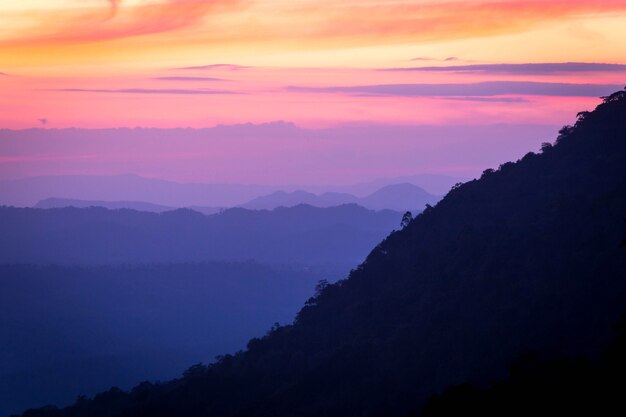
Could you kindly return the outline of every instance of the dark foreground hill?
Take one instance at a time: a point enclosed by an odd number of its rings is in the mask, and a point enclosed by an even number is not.
[[[242,209],[230,209],[217,214],[207,216],[189,209],[181,209],[160,213],[142,212],[128,209],[110,210],[98,207],[80,208],[73,207],[44,209],[0,207],[0,263],[78,264],[87,265],[95,264],[191,262],[256,260],[265,263],[310,265],[333,264],[347,265],[346,270],[363,260],[372,246],[400,224],[402,214],[387,210],[374,212],[355,205],[321,208],[302,205],[296,207],[257,211]]]
[[[213,365],[190,367],[180,379],[160,384],[142,383],[126,394],[115,388],[63,410],[51,408],[27,412],[23,416],[152,416],[402,416],[420,407],[429,397],[451,384],[489,382],[503,377],[510,362],[529,349],[549,355],[597,355],[609,346],[613,325],[626,309],[626,251],[622,246],[626,213],[626,91],[609,96],[594,112],[580,114],[576,126],[563,128],[554,146],[544,145],[541,155],[530,153],[516,163],[507,163],[475,180],[455,188],[434,208],[428,209],[401,231],[390,234],[347,279],[332,285],[319,285],[316,295],[305,304],[292,325],[275,328],[265,337],[249,341],[246,352],[224,356]]]

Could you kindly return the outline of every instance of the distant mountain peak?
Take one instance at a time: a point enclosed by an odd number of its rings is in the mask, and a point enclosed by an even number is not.
[[[241,206],[246,208],[259,209],[270,209],[282,206],[291,207],[300,204],[307,204],[318,207],[329,207],[347,204],[356,204],[372,210],[381,210],[388,209],[398,211],[420,211],[427,204],[435,204],[440,198],[430,194],[414,184],[406,183],[398,183],[384,186],[368,196],[360,198],[347,193],[327,192],[318,195],[300,190],[289,192],[279,191],[252,200]]]

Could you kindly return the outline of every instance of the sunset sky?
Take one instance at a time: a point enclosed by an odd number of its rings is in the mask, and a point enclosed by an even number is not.
[[[594,107],[599,97],[626,86],[626,0],[450,0],[446,1],[342,0],[24,0],[0,2],[0,128],[205,127],[220,125],[285,121],[306,129],[331,129],[349,126],[441,126],[443,131],[451,126],[526,125],[555,127],[572,122],[577,112]],[[15,166],[17,158],[42,157],[34,145],[28,153],[8,140],[0,143],[0,170],[5,177],[30,175],[29,169]],[[80,169],[68,166],[48,173],[81,173]],[[403,169],[400,175],[427,170],[423,165]],[[132,164],[119,170],[136,172]],[[193,181],[192,174],[175,177]],[[494,155],[494,159],[512,156],[505,153]],[[389,145],[382,138],[377,147]],[[69,154],[76,150],[59,146]],[[201,175],[199,181],[214,177]],[[317,181],[312,176],[301,181]]]

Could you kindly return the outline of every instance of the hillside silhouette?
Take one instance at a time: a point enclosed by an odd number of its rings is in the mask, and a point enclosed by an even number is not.
[[[82,208],[71,207],[46,209],[0,207],[0,263],[74,264],[87,265],[99,264],[234,261],[254,260],[265,263],[313,265],[325,264],[343,265],[347,271],[365,258],[370,248],[400,224],[402,213],[387,210],[374,212],[355,205],[322,208],[301,205],[291,208],[281,208],[270,211],[255,211],[238,208],[207,216],[189,209],[181,209],[159,213],[142,212],[128,209],[110,210],[98,207]]]
[[[571,416],[612,415],[623,406],[624,375],[626,371],[626,336],[624,329],[626,323],[622,320],[616,327],[616,336],[609,348],[598,359],[592,360],[582,357],[546,357],[536,352],[528,352],[521,356],[511,365],[508,378],[500,381],[485,389],[467,384],[449,387],[444,393],[431,398],[420,412],[412,412],[407,416],[440,417],[464,415],[477,415],[485,417],[507,416],[518,417],[533,415],[567,415]]]
[[[626,91],[611,94],[592,112],[581,112],[574,126],[562,128],[554,144],[544,144],[541,153],[529,153],[515,163],[506,163],[494,170],[486,170],[481,178],[455,187],[434,208],[428,208],[401,230],[388,235],[346,279],[335,284],[319,283],[315,295],[306,302],[292,325],[275,327],[264,337],[250,340],[245,352],[224,356],[211,365],[197,365],[187,369],[179,379],[164,383],[141,383],[128,393],[113,388],[90,399],[81,398],[72,406],[61,410],[50,408],[25,412],[23,417],[148,416],[404,416],[452,384],[487,384],[506,377],[509,364],[528,350],[563,358],[585,356],[594,360],[610,347],[614,324],[624,312],[626,296],[626,252],[622,246],[626,208]]]

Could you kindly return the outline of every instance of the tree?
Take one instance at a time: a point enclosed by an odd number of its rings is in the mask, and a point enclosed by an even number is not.
[[[403,228],[407,226],[413,219],[412,213],[409,211],[408,211],[404,213],[404,214],[401,221],[401,227]]]

